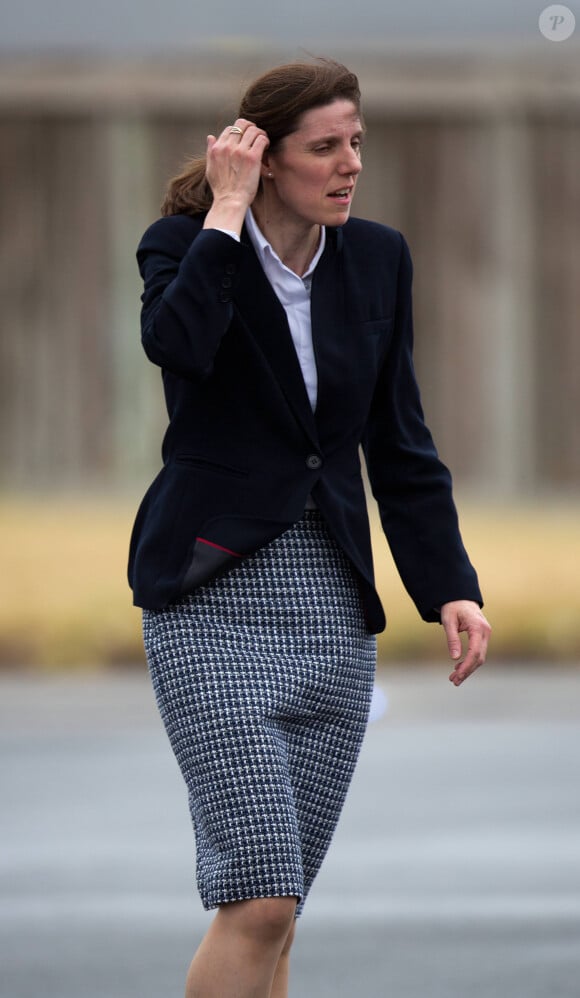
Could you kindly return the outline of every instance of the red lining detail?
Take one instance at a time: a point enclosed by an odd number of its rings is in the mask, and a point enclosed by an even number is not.
[[[198,536],[195,540],[207,545],[222,551],[237,558],[242,557],[242,555],[223,546]]]

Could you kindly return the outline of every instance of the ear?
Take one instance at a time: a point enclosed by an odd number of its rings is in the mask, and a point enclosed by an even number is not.
[[[271,179],[273,176],[273,171],[270,157],[267,148],[263,155],[261,165],[260,174],[262,178]]]

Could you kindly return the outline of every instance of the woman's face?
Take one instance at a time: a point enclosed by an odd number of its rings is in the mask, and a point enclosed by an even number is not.
[[[264,173],[265,206],[270,220],[286,224],[339,226],[347,222],[358,175],[362,168],[360,159],[363,128],[356,106],[348,100],[337,99],[333,103],[307,111],[302,115],[297,129],[283,139],[275,152],[266,155]]]

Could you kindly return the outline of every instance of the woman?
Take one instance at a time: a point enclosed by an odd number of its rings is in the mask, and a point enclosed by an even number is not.
[[[187,979],[186,998],[285,997],[294,924],[326,852],[349,785],[366,724],[373,685],[375,638],[386,622],[374,585],[368,522],[359,456],[362,444],[372,488],[400,574],[424,619],[443,622],[454,666],[450,679],[457,686],[484,661],[488,634],[477,579],[461,542],[447,469],[440,463],[423,417],[412,365],[411,262],[403,236],[386,226],[348,218],[361,166],[363,127],[357,78],[339,63],[322,60],[276,68],[249,86],[235,123],[207,140],[207,155],[171,182],[162,217],[147,230],[137,254],[144,281],[142,335],[145,352],[162,370],[170,423],[163,443],[163,468],[142,502],[132,537],[129,573],[136,604],[144,608],[144,641],[159,708],[187,784],[196,839],[198,884],[204,906],[219,909],[193,960]],[[462,659],[460,631],[468,632],[468,650]]]

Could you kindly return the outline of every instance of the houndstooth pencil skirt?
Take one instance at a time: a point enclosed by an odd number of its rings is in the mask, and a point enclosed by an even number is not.
[[[298,896],[298,915],[327,851],[349,787],[365,731],[370,706],[376,658],[376,640],[365,628],[359,591],[348,560],[329,534],[319,511],[306,511],[300,522],[229,572],[162,610],[143,611],[144,644],[159,710],[188,790],[197,854],[197,884],[205,909],[253,897]]]

